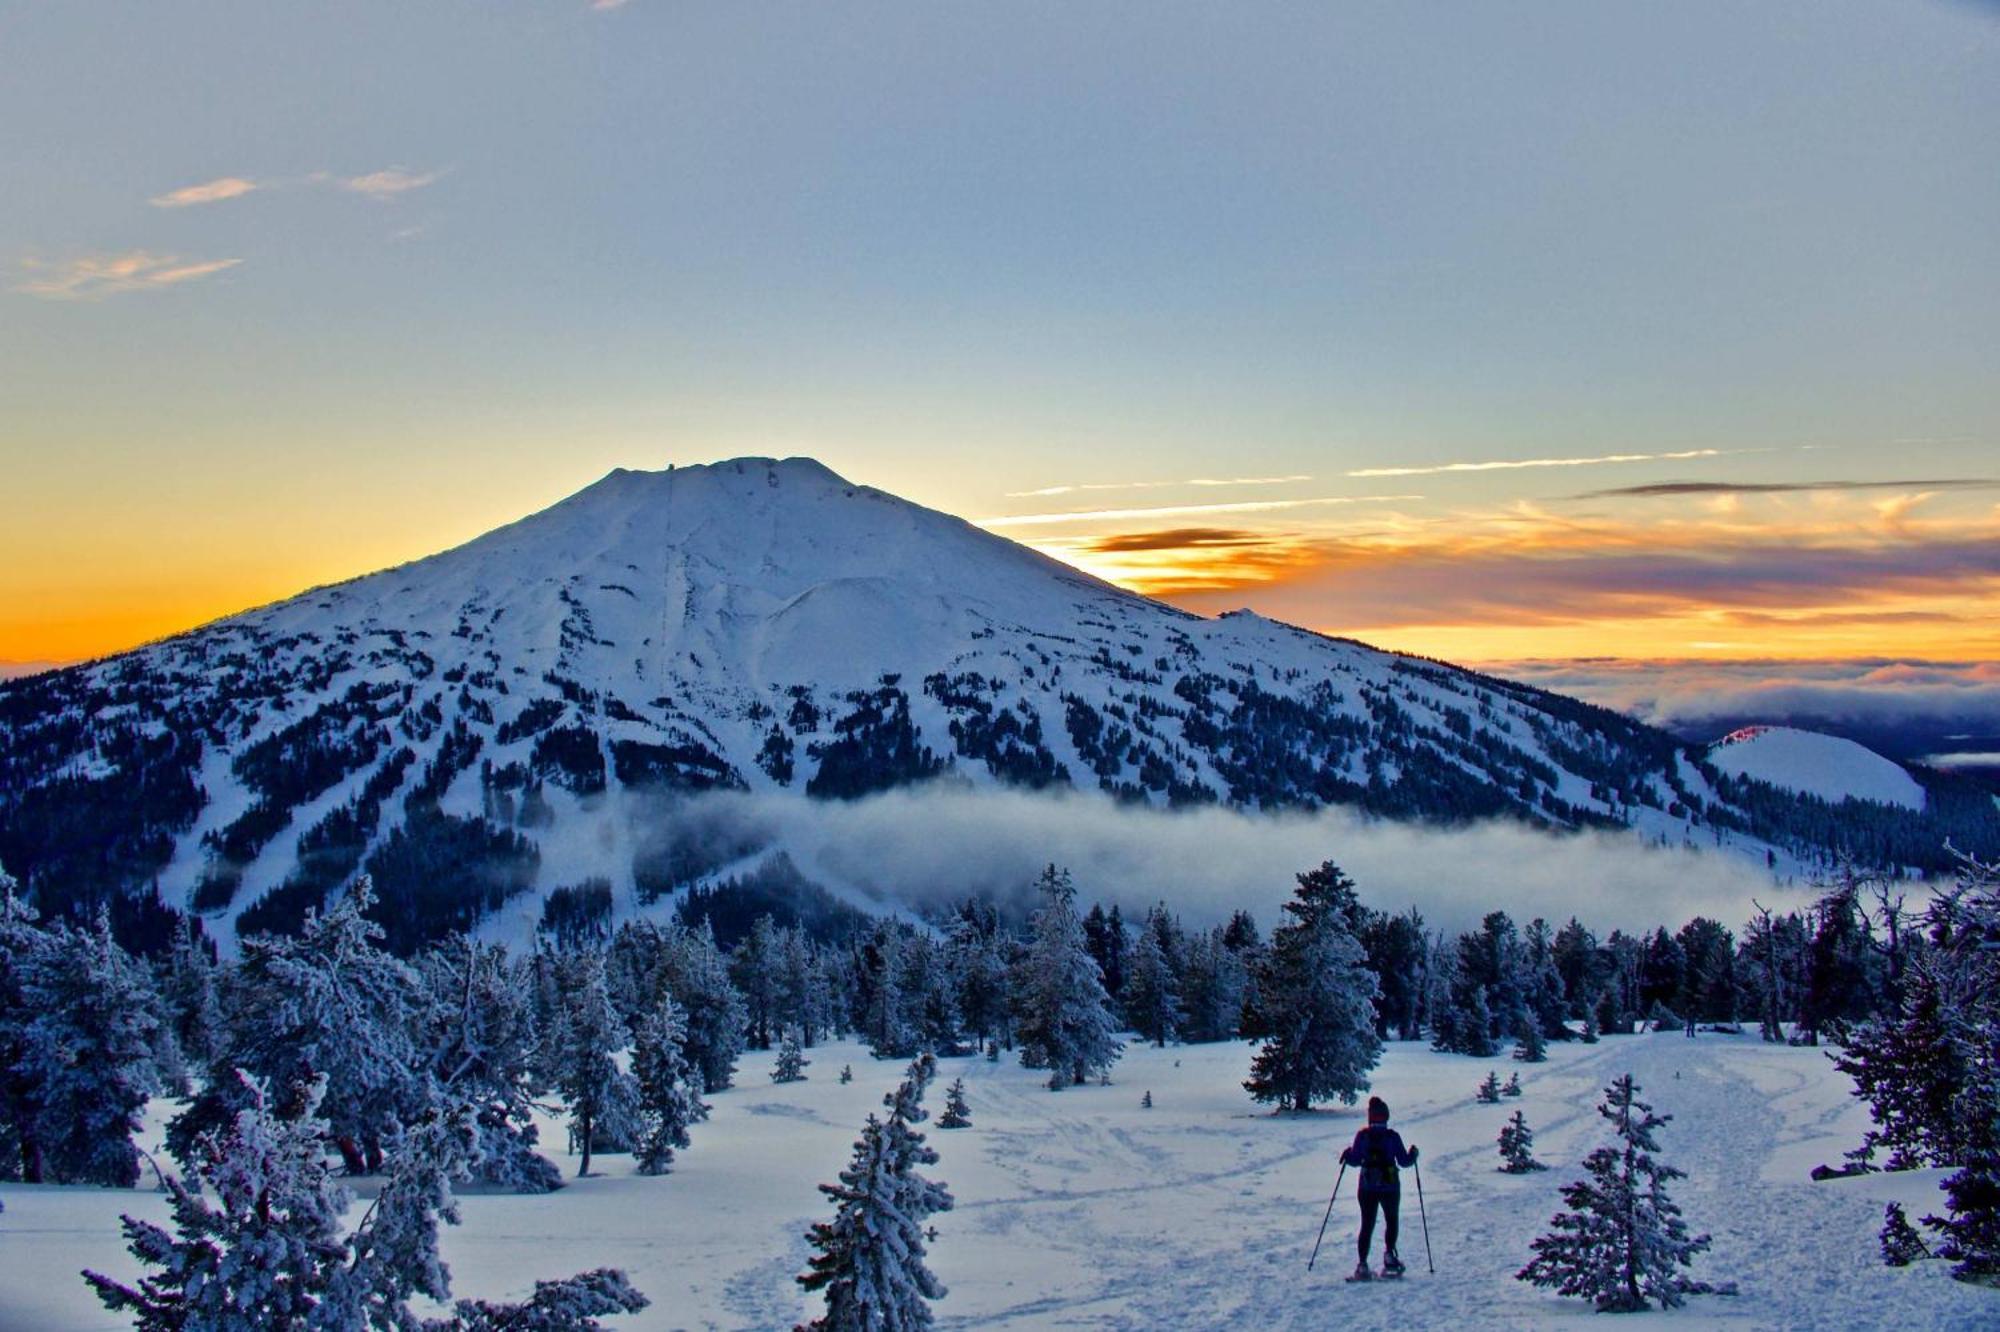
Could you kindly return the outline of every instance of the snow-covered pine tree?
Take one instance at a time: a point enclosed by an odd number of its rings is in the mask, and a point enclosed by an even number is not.
[[[151,1272],[131,1286],[88,1270],[83,1276],[109,1310],[136,1314],[139,1332],[258,1332],[273,1328],[309,1328],[345,1250],[339,1222],[351,1199],[326,1168],[323,1143],[330,1126],[317,1115],[325,1084],[317,1079],[285,1094],[299,1098],[292,1115],[275,1113],[263,1086],[251,1086],[252,1103],[219,1131],[212,1131],[194,1157],[198,1164],[193,1184],[168,1176],[172,1229],[124,1216],[121,1225],[130,1249]]]
[[[438,1250],[438,1225],[458,1221],[452,1184],[466,1175],[481,1141],[474,1110],[467,1104],[429,1113],[395,1139],[390,1175],[356,1227],[343,1235],[339,1223],[352,1198],[329,1174],[323,1148],[329,1125],[317,1114],[325,1084],[316,1080],[286,1090],[287,1104],[269,1104],[265,1087],[247,1083],[248,1105],[203,1136],[192,1183],[168,1176],[172,1229],[123,1217],[128,1246],[150,1271],[132,1286],[87,1270],[83,1277],[109,1309],[136,1314],[139,1332],[263,1332],[276,1328],[313,1332],[497,1332],[500,1328],[585,1332],[590,1314],[643,1307],[644,1301],[617,1272],[595,1272],[537,1286],[537,1299],[522,1307],[463,1302],[449,1320],[418,1320],[412,1298],[449,1299],[449,1273]]]
[[[662,944],[659,966],[687,1025],[686,1049],[688,1058],[700,1072],[704,1089],[709,1092],[725,1091],[732,1083],[737,1060],[744,1049],[748,1017],[742,998],[731,981],[708,919],[704,917],[695,927],[673,931]]]
[[[1885,1264],[1894,1267],[1906,1266],[1915,1261],[1933,1256],[1919,1234],[1911,1224],[1899,1203],[1892,1201],[1886,1204],[1884,1223],[1879,1235],[1882,1257]]]
[[[1155,914],[1164,914],[1164,908],[1156,906],[1138,931],[1125,962],[1124,986],[1120,996],[1128,1026],[1143,1039],[1162,1047],[1178,1035],[1184,1020],[1178,979],[1160,942],[1160,930],[1155,927]]]
[[[1141,1104],[1142,1108],[1149,1109],[1153,1108],[1153,1100],[1149,1089],[1143,1093]]]
[[[801,928],[781,930],[779,949],[779,1019],[785,1026],[796,1029],[802,1046],[809,1048],[825,1035],[832,1021],[832,996],[824,970],[809,938]]]
[[[615,1115],[619,1097],[618,1080],[623,1077],[611,1055],[621,1042],[621,1025],[610,1001],[602,955],[584,951],[567,958],[563,1002],[553,1029],[547,1033],[543,1064],[550,1081],[562,1095],[570,1111],[572,1147],[580,1154],[578,1177],[588,1175],[593,1149],[600,1140],[605,1120]]]
[[[1953,1060],[1926,1066],[1925,1100],[1950,1104],[1957,1169],[1942,1184],[1948,1205],[1945,1216],[1925,1216],[1924,1223],[1938,1232],[1938,1256],[1952,1260],[1952,1274],[1963,1280],[1993,1281],[2000,1277],[2000,865],[1961,855],[1958,882],[1931,901],[1929,949],[1915,959],[1904,987],[1904,1021],[1916,1016],[1907,1005],[1921,1001],[1942,1014]]]
[[[1583,1163],[1589,1177],[1566,1186],[1561,1193],[1569,1210],[1552,1218],[1553,1231],[1533,1241],[1534,1258],[1516,1274],[1518,1280],[1592,1300],[1602,1311],[1629,1311],[1647,1308],[1649,1299],[1676,1308],[1685,1294],[1714,1291],[1714,1287],[1690,1280],[1680,1271],[1711,1244],[1708,1235],[1690,1236],[1678,1208],[1667,1195],[1665,1184],[1685,1173],[1655,1161],[1653,1131],[1671,1120],[1637,1099],[1638,1088],[1629,1074],[1615,1079],[1598,1111],[1611,1125],[1619,1143],[1595,1148]]]
[[[937,1121],[939,1129],[955,1129],[970,1126],[969,1106],[966,1101],[963,1077],[955,1079],[948,1089],[945,1107]]]
[[[1096,960],[1091,956],[1075,905],[1075,890],[1068,872],[1050,864],[1035,885],[1045,901],[1032,920],[1032,937],[1016,971],[1014,994],[1017,1033],[1024,1067],[1049,1069],[1051,1090],[1085,1083],[1092,1075],[1109,1069],[1123,1048],[1114,1035],[1116,1024]]]
[[[870,1115],[838,1184],[818,1186],[837,1206],[833,1220],[815,1224],[807,1235],[816,1253],[798,1282],[805,1290],[824,1292],[826,1313],[803,1327],[814,1332],[914,1332],[934,1325],[929,1304],[947,1293],[925,1264],[926,1220],[934,1213],[950,1210],[954,1201],[944,1185],[919,1175],[917,1167],[936,1163],[937,1156],[916,1127],[926,1117],[919,1102],[936,1066],[928,1055],[912,1064],[904,1082],[885,1099],[887,1118]]]
[[[1508,1097],[1520,1097],[1523,1093],[1518,1072],[1512,1072],[1506,1082],[1500,1089],[1502,1095]]]
[[[505,948],[458,935],[440,942],[417,959],[416,967],[423,984],[425,1011],[419,1029],[427,1067],[445,1105],[460,1101],[473,1107],[481,1143],[471,1168],[480,1181],[525,1194],[547,1192],[563,1186],[559,1168],[538,1152],[531,1097],[537,1042],[530,992],[523,969],[509,960]]]
[[[986,1043],[1006,1029],[1008,1000],[1008,974],[998,911],[990,901],[969,901],[959,906],[947,943],[949,969],[955,988],[955,1003],[964,1031],[977,1042]]]
[[[1501,1085],[1495,1072],[1489,1071],[1488,1076],[1476,1087],[1476,1099],[1483,1103],[1498,1104],[1501,1098]]]
[[[381,1168],[385,1140],[403,1123],[414,1121],[429,1108],[430,1091],[413,1031],[413,1018],[420,1010],[420,987],[414,970],[379,947],[384,932],[365,914],[375,901],[370,880],[364,875],[324,914],[309,916],[297,937],[252,935],[241,940],[241,958],[230,974],[228,1061],[267,1083],[277,1094],[313,1075],[326,1078],[321,1108],[350,1174]]]
[[[729,958],[729,976],[742,997],[748,1021],[748,1042],[752,1049],[769,1049],[777,1026],[783,986],[781,944],[775,923],[769,914],[761,914],[753,922],[749,931],[738,943]]]
[[[1537,1063],[1546,1061],[1546,1044],[1537,1023],[1532,1017],[1520,1029],[1512,1057],[1519,1062]]]
[[[1317,870],[1299,875],[1294,897],[1283,906],[1290,919],[1275,929],[1256,975],[1254,1009],[1247,1015],[1246,1034],[1261,1040],[1245,1087],[1256,1101],[1274,1101],[1295,1111],[1306,1111],[1314,1100],[1334,1098],[1351,1105],[1369,1085],[1368,1074],[1380,1058],[1383,1043],[1376,1032],[1374,1004],[1378,983],[1349,924],[1359,909],[1352,882],[1329,861]]]
[[[1938,1255],[1954,1262],[1953,1275],[1961,1279],[2000,1285],[2000,1034],[1989,1025],[1983,1034],[1985,1045],[1970,1075],[1963,1102],[1973,1121],[1966,1131],[1966,1148],[1956,1170],[1940,1184],[1948,1202],[1944,1216],[1925,1216],[1924,1223],[1939,1234]]]
[[[1522,1112],[1518,1108],[1499,1132],[1498,1147],[1503,1160],[1499,1170],[1505,1173],[1521,1174],[1545,1170],[1546,1166],[1534,1158],[1532,1151],[1533,1136]]]
[[[479,1300],[459,1300],[455,1305],[452,1319],[444,1323],[425,1323],[424,1332],[604,1332],[598,1316],[644,1310],[651,1302],[631,1285],[624,1273],[617,1269],[598,1269],[559,1280],[536,1282],[531,1299],[519,1304],[500,1304]]]
[[[845,1085],[851,1083],[853,1079],[853,1074],[851,1065],[844,1065],[837,1079],[840,1084]]]
[[[925,935],[910,935],[905,941],[904,960],[905,1009],[915,1030],[918,1048],[934,1052],[953,1053],[958,1047],[961,1026],[955,998],[955,982],[949,971],[948,953]]]
[[[418,1296],[441,1302],[450,1297],[450,1273],[439,1252],[439,1225],[460,1223],[453,1183],[466,1178],[481,1149],[476,1107],[461,1102],[433,1111],[401,1134],[391,1151],[389,1176],[355,1228],[345,1237],[343,1258],[330,1271],[325,1297],[312,1322],[313,1327],[403,1332],[417,1324],[408,1302]]]
[[[700,1098],[698,1075],[685,1056],[685,1026],[670,993],[663,986],[651,1008],[640,1016],[633,1033],[631,1072],[637,1086],[640,1133],[636,1154],[639,1173],[658,1176],[669,1172],[677,1150],[690,1146],[689,1126],[706,1118],[709,1108]]]
[[[42,1167],[34,1129],[37,1100],[34,1080],[22,1066],[26,1028],[34,1013],[25,1000],[26,987],[42,951],[50,946],[49,936],[39,925],[35,912],[15,894],[16,882],[0,866],[0,1178],[42,1182]]]
[[[188,1066],[206,1069],[221,1049],[222,1023],[217,990],[218,969],[206,941],[199,937],[192,917],[178,915],[168,951],[160,964],[157,984],[171,1031]]]
[[[803,1070],[811,1064],[804,1056],[796,1030],[788,1028],[784,1033],[774,1067],[770,1075],[773,1082],[782,1084],[807,1080],[807,1075]]]
[[[1186,955],[1186,976],[1182,994],[1185,1023],[1180,1036],[1191,1042],[1209,1042],[1230,1039],[1238,1033],[1247,989],[1247,969],[1241,954],[1224,943],[1224,927],[1216,926],[1205,934],[1195,934],[1189,938]]]
[[[131,1137],[149,1093],[157,1088],[153,1057],[157,1001],[147,971],[113,942],[107,917],[101,912],[91,930],[59,926],[30,958],[22,989],[27,1015],[14,1072],[32,1087],[33,1112],[27,1123],[45,1180],[130,1188],[139,1178],[139,1156]]]
[[[885,921],[879,926],[866,951],[870,965],[868,996],[861,1031],[876,1058],[905,1058],[916,1051],[918,1037],[909,1010],[909,988],[905,958],[906,940],[898,924]]]

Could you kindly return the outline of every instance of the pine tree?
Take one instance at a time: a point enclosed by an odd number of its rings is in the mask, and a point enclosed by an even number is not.
[[[894,922],[883,922],[867,951],[872,954],[871,988],[863,1020],[863,1032],[875,1058],[906,1058],[917,1050],[917,1032],[908,1010],[909,984],[905,959],[905,940],[901,929]]]
[[[16,1178],[32,1183],[42,1182],[43,1170],[35,1125],[38,1103],[37,1084],[31,1069],[24,1063],[27,1026],[35,1014],[27,1001],[27,987],[43,952],[50,947],[50,936],[39,926],[34,911],[14,894],[15,882],[0,866],[0,1178]]]
[[[113,942],[107,917],[100,914],[92,930],[57,927],[31,959],[22,986],[27,1018],[14,1071],[33,1087],[32,1146],[47,1181],[131,1187],[139,1178],[139,1156],[131,1137],[149,1093],[158,1087],[153,1062],[156,999],[146,971]]]
[[[1116,1027],[1098,965],[1091,955],[1074,905],[1075,891],[1068,872],[1049,865],[1036,884],[1045,902],[1034,918],[1032,938],[1017,971],[1015,991],[1016,1025],[1024,1067],[1050,1069],[1050,1089],[1085,1083],[1093,1073],[1108,1070],[1123,1048],[1113,1035]]]
[[[853,1079],[853,1074],[851,1065],[844,1065],[838,1077],[838,1082],[843,1085],[849,1084]]]
[[[172,941],[163,963],[158,986],[172,1033],[187,1064],[203,1069],[213,1062],[221,1047],[222,1023],[216,985],[217,967],[204,941],[197,937],[192,919],[185,914],[176,918]]]
[[[343,1234],[339,1223],[352,1198],[327,1171],[323,1145],[329,1126],[318,1114],[324,1083],[316,1079],[287,1089],[283,1103],[269,1101],[265,1087],[247,1083],[248,1103],[231,1118],[204,1133],[191,1183],[167,1176],[173,1228],[122,1218],[128,1246],[150,1272],[132,1286],[87,1270],[83,1276],[109,1310],[136,1314],[139,1332],[263,1332],[273,1328],[351,1332],[496,1332],[503,1328],[579,1332],[596,1327],[588,1315],[641,1308],[645,1302],[618,1272],[599,1271],[537,1286],[536,1298],[524,1307],[461,1302],[451,1319],[420,1321],[410,1301],[449,1299],[451,1276],[439,1252],[438,1227],[459,1220],[452,1184],[466,1177],[481,1146],[475,1111],[468,1105],[428,1113],[397,1136],[390,1175],[355,1228]]]
[[[777,1024],[783,986],[781,944],[774,921],[767,913],[758,916],[730,956],[728,968],[729,975],[744,1003],[748,1024],[748,1042],[752,1049],[770,1049]]]
[[[1954,1261],[1954,1276],[1992,1283],[2000,1274],[2000,865],[1963,855],[1957,884],[1933,903],[1931,930],[1934,944],[1925,963],[1939,994],[1939,1003],[1952,1020],[1950,1036],[1964,1071],[1954,1102],[1963,1129],[1957,1171],[1942,1182],[1948,1201],[1947,1216],[1924,1219],[1940,1233],[1939,1255]]]
[[[956,1078],[948,1089],[945,1109],[936,1122],[940,1129],[954,1129],[970,1126],[969,1108],[966,1101],[963,1078]]]
[[[446,1324],[426,1324],[424,1332],[603,1332],[597,1316],[644,1310],[651,1302],[633,1287],[623,1272],[617,1269],[598,1269],[555,1281],[536,1281],[532,1298],[521,1304],[498,1304],[477,1300],[457,1301],[452,1319]]]
[[[929,1304],[947,1293],[925,1264],[925,1220],[934,1213],[950,1210],[954,1202],[946,1187],[917,1173],[918,1166],[935,1164],[937,1156],[916,1127],[926,1116],[919,1103],[936,1066],[928,1056],[913,1063],[903,1084],[885,1099],[887,1118],[869,1115],[849,1164],[834,1185],[819,1185],[820,1191],[838,1204],[833,1221],[814,1224],[808,1236],[816,1252],[798,1283],[806,1290],[824,1292],[826,1312],[804,1327],[821,1332],[911,1332],[934,1325]]]
[[[611,1056],[622,1036],[619,1020],[610,1001],[601,954],[581,953],[568,960],[564,1001],[553,1030],[549,1033],[546,1066],[551,1083],[559,1090],[570,1110],[572,1146],[580,1154],[578,1177],[588,1175],[593,1150],[601,1141],[605,1122],[616,1117],[619,1099],[617,1084],[623,1076]]]
[[[1149,1109],[1153,1108],[1153,1102],[1149,1088],[1143,1095],[1141,1104],[1142,1108]]]
[[[440,943],[416,960],[426,1003],[419,1027],[427,1070],[444,1100],[473,1106],[480,1142],[472,1174],[481,1181],[520,1193],[544,1193],[562,1187],[561,1171],[538,1151],[530,1088],[535,1080],[536,1034],[530,994],[521,968],[510,962],[504,948],[457,935]]]
[[[1532,1152],[1533,1136],[1522,1112],[1517,1109],[1500,1131],[1497,1144],[1504,1163],[1499,1169],[1503,1172],[1518,1174],[1546,1170],[1546,1166],[1534,1158]]]
[[[1523,1093],[1518,1072],[1511,1072],[1507,1081],[1500,1089],[1502,1095],[1508,1097],[1520,1097]]]
[[[1246,1087],[1255,1101],[1271,1101],[1303,1113],[1314,1100],[1334,1097],[1351,1105],[1368,1086],[1368,1074],[1380,1058],[1382,1043],[1375,1030],[1376,979],[1349,924],[1360,909],[1351,881],[1329,862],[1299,877],[1293,898],[1283,906],[1290,919],[1275,930],[1257,972],[1254,1008],[1247,1016],[1246,1033],[1261,1040]]]
[[[350,1174],[381,1168],[385,1139],[429,1109],[429,1091],[411,1020],[420,1010],[419,980],[412,968],[380,948],[384,932],[367,914],[375,901],[371,883],[364,875],[324,915],[309,915],[297,937],[251,935],[241,941],[241,959],[231,973],[228,1060],[280,1091],[317,1075],[326,1079],[321,1108]]]
[[[1568,1210],[1552,1218],[1553,1232],[1533,1241],[1534,1259],[1515,1276],[1534,1285],[1556,1288],[1558,1294],[1590,1298],[1602,1312],[1646,1309],[1649,1299],[1669,1308],[1682,1304],[1682,1295],[1715,1289],[1689,1279],[1679,1271],[1710,1246],[1708,1235],[1690,1237],[1678,1207],[1669,1199],[1664,1185],[1685,1173],[1656,1162],[1650,1154],[1659,1150],[1652,1132],[1671,1120],[1636,1099],[1637,1087],[1630,1075],[1623,1075],[1608,1088],[1599,1112],[1612,1126],[1620,1145],[1596,1148],[1583,1163],[1589,1176],[1562,1189]]]
[[[1532,1020],[1522,1027],[1512,1057],[1519,1062],[1536,1063],[1547,1061],[1546,1046],[1539,1027]]]
[[[948,941],[949,969],[955,988],[955,1004],[965,1031],[978,1043],[987,1042],[1005,1029],[1007,1019],[1008,977],[998,910],[990,902],[972,901],[960,904]]]
[[[1498,1104],[1501,1098],[1502,1088],[1496,1073],[1490,1070],[1488,1075],[1476,1088],[1476,1099],[1483,1103]]]
[[[787,1028],[781,1042],[781,1048],[770,1076],[773,1082],[783,1084],[806,1080],[805,1068],[812,1062],[804,1058],[796,1031]]]
[[[637,1086],[640,1138],[636,1154],[639,1173],[650,1175],[668,1174],[677,1149],[690,1146],[689,1126],[706,1118],[709,1107],[701,1101],[697,1075],[685,1056],[685,1027],[670,994],[663,987],[651,1009],[640,1017],[633,1034],[631,1073]]]
[[[338,1225],[351,1197],[326,1170],[322,1142],[328,1126],[317,1114],[325,1084],[317,1079],[296,1090],[300,1098],[291,1115],[273,1112],[262,1087],[253,1088],[254,1102],[223,1130],[209,1134],[193,1185],[171,1176],[166,1181],[171,1203],[173,1230],[125,1216],[121,1225],[131,1251],[148,1267],[160,1269],[131,1286],[90,1271],[83,1275],[109,1310],[135,1313],[140,1332],[260,1332],[268,1328],[307,1328],[346,1249]]]
[[[1179,985],[1154,925],[1154,915],[1149,915],[1146,925],[1139,930],[1125,965],[1124,987],[1121,998],[1128,1025],[1143,1038],[1163,1048],[1169,1040],[1177,1036],[1184,1020]],[[1156,907],[1153,913],[1164,916],[1163,909]]]
[[[749,1018],[743,999],[732,982],[706,916],[693,928],[673,931],[661,947],[659,967],[686,1024],[686,1056],[700,1072],[705,1091],[719,1092],[731,1086],[738,1058],[744,1049]]]
[[[1879,1236],[1882,1257],[1885,1264],[1894,1267],[1906,1266],[1917,1260],[1932,1257],[1931,1252],[1910,1222],[1900,1204],[1892,1201],[1886,1205],[1884,1224]]]

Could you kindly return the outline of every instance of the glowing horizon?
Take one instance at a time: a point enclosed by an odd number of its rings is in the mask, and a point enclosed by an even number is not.
[[[1992,550],[2000,540],[2000,173],[1975,171],[2000,120],[2000,24],[1990,6],[1827,0],[1809,24],[1717,0],[1635,7],[1552,0],[1533,26],[1481,4],[1194,11],[1122,1],[1022,12],[959,7],[672,6],[644,0],[474,7],[363,0],[331,8],[140,5],[108,28],[85,6],[30,6],[0,21],[0,478],[0,663],[94,658],[307,589],[434,553],[539,509],[610,470],[751,454],[812,454],[852,479],[979,521],[1097,574],[1203,612],[1243,605],[1315,629],[1463,661],[1543,654],[2000,656]]]

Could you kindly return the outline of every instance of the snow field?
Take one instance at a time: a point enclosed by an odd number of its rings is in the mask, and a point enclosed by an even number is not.
[[[1364,1122],[1359,1107],[1273,1117],[1241,1092],[1249,1046],[1128,1047],[1111,1084],[1052,1093],[1013,1060],[941,1059],[925,1128],[958,1206],[936,1218],[930,1262],[951,1293],[934,1307],[944,1328],[1356,1328],[1576,1326],[1591,1310],[1512,1280],[1588,1149],[1609,1138],[1594,1109],[1609,1079],[1630,1070],[1646,1100],[1675,1120],[1660,1131],[1661,1159],[1689,1173],[1671,1187],[1693,1230],[1715,1236],[1693,1275],[1741,1285],[1740,1297],[1692,1297],[1684,1310],[1647,1316],[1649,1326],[1978,1328],[2000,1326],[2000,1293],[1952,1282],[1939,1262],[1888,1270],[1875,1255],[1884,1200],[1900,1199],[1914,1218],[1941,1205],[1936,1171],[1810,1183],[1806,1171],[1855,1145],[1867,1120],[1822,1051],[1765,1046],[1754,1037],[1671,1033],[1553,1047],[1545,1065],[1475,1060],[1392,1043],[1373,1080],[1405,1138],[1418,1146],[1437,1275],[1427,1275],[1414,1178],[1405,1173],[1402,1253],[1412,1272],[1402,1285],[1347,1286],[1357,1222],[1350,1170],[1314,1273],[1304,1267],[1336,1173],[1335,1156]],[[653,1306],[611,1325],[622,1329],[783,1328],[818,1311],[791,1280],[806,1267],[805,1227],[832,1211],[813,1185],[834,1178],[866,1118],[904,1069],[843,1043],[810,1050],[809,1081],[777,1087],[767,1077],[776,1052],[751,1053],[668,1177],[638,1177],[626,1155],[597,1157],[598,1173],[548,1197],[469,1193],[443,1242],[457,1294],[518,1299],[535,1281],[601,1265],[623,1266]],[[81,1266],[136,1276],[116,1230],[119,1211],[162,1220],[165,1199],[155,1192],[0,1185],[0,1330],[121,1328],[74,1275]],[[1524,1110],[1546,1173],[1501,1175],[1494,1138],[1515,1107]],[[1481,1106],[1471,1094],[1488,1069],[1521,1072],[1525,1095]],[[936,1130],[946,1085],[964,1076],[973,1127]],[[542,1142],[572,1176],[561,1125],[545,1121]],[[149,1140],[172,1110],[152,1108]]]

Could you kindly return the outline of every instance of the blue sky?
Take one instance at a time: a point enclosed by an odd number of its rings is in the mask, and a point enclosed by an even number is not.
[[[74,656],[448,545],[553,500],[607,470],[755,453],[812,453],[848,475],[978,519],[1048,510],[1023,492],[1072,485],[1250,478],[1243,498],[1370,500],[1366,509],[1272,510],[1140,568],[1096,547],[1217,522],[1164,510],[1214,499],[1213,487],[1067,493],[1056,504],[1164,511],[1010,533],[1142,587],[1272,605],[1292,618],[1477,657],[1482,620],[1390,625],[1326,574],[1367,545],[1387,578],[1420,529],[1422,557],[1458,558],[1454,537],[1536,519],[1539,560],[1579,494],[1663,480],[1775,485],[1909,481],[1899,489],[1740,494],[1717,545],[1808,546],[1873,523],[1877,540],[1979,542],[1993,536],[1994,493],[1914,484],[1991,478],[2000,413],[2000,10],[1962,3],[1408,5],[696,5],[672,3],[112,4],[0,3],[0,459],[14,478],[12,536],[0,535],[0,658]],[[1600,529],[1686,549],[1715,518],[1713,498],[1594,499]],[[1983,648],[1953,628],[1994,586],[1978,569],[1938,590],[1933,650]],[[1380,468],[1664,454],[1625,463],[1367,478]],[[1617,630],[1586,614],[1557,650]]]

